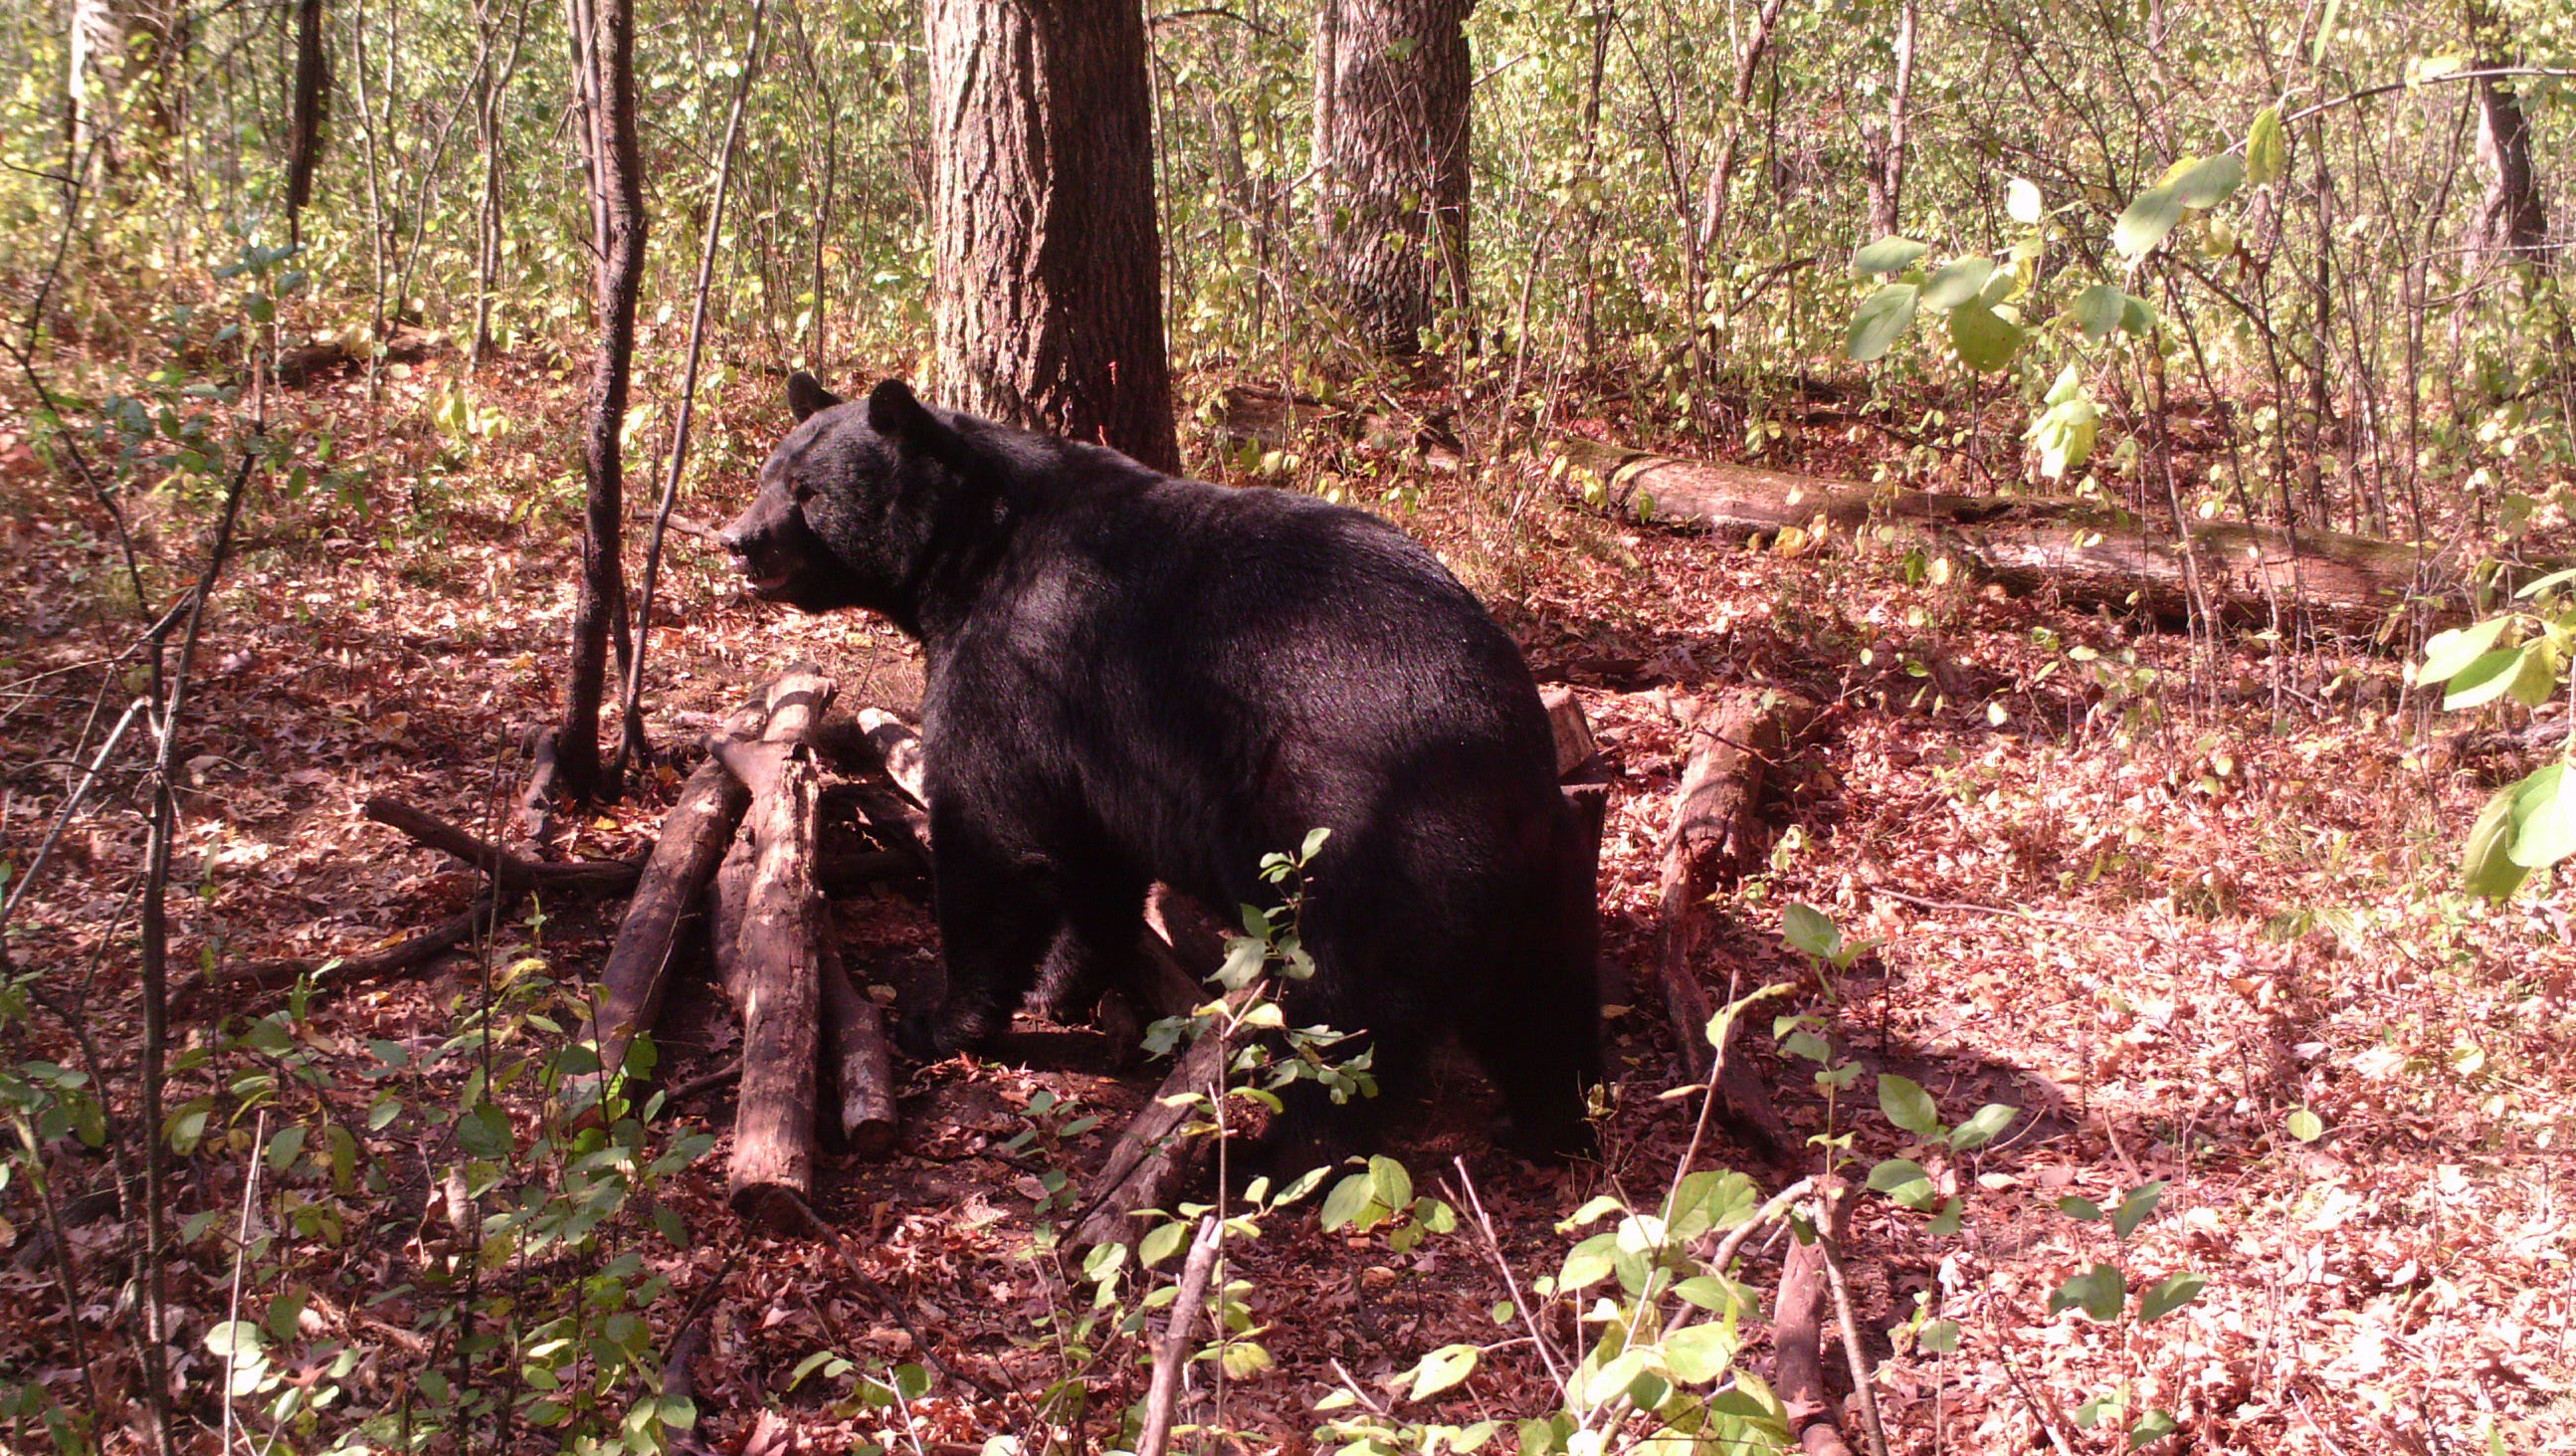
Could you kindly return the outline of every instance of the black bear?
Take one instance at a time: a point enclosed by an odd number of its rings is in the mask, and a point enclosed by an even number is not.
[[[1592,862],[1554,776],[1551,731],[1517,645],[1426,549],[1378,517],[1297,494],[1173,479],[1115,452],[927,407],[897,380],[848,405],[800,372],[787,391],[798,424],[763,464],[757,497],[722,535],[754,594],[813,612],[855,607],[879,612],[925,647],[922,722],[937,914],[947,970],[944,1003],[905,1022],[907,1049],[931,1056],[970,1046],[1002,1027],[1052,952],[1109,964],[1134,944],[1149,883],[1158,880],[1212,908],[1265,902],[1258,862],[1323,826],[1333,831],[1308,869],[1300,934],[1317,970],[1283,994],[1289,1021],[1366,1034],[1378,1077],[1400,1088],[1438,1038],[1454,1031],[1504,1094],[1515,1146],[1558,1156],[1590,1147],[1583,1089],[1601,1075]],[[1292,1137],[1341,1145],[1353,1130],[1291,1100]]]

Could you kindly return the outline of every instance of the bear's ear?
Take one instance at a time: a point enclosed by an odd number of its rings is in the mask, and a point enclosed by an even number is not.
[[[788,399],[795,422],[801,423],[817,412],[843,402],[841,398],[829,392],[809,373],[799,371],[791,375],[788,384]]]
[[[879,383],[871,392],[868,403],[869,424],[877,434],[898,441],[920,445],[939,428],[937,422],[904,381],[890,378]]]

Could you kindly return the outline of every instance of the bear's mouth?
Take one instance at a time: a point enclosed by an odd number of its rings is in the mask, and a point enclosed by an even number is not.
[[[785,591],[791,584],[793,572],[783,571],[755,576],[746,569],[743,589],[757,598],[773,599]]]

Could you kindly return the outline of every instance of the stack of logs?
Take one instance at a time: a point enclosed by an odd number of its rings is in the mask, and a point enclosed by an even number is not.
[[[818,739],[836,685],[812,666],[798,663],[726,718],[708,738],[708,757],[685,783],[647,860],[576,865],[541,864],[512,855],[393,799],[370,800],[367,815],[484,869],[502,893],[533,889],[631,897],[601,977],[593,1036],[604,1068],[626,1069],[634,1039],[652,1029],[690,932],[704,924],[718,980],[745,1025],[730,1196],[745,1219],[782,1230],[802,1227],[823,1113],[848,1150],[870,1158],[890,1152],[898,1125],[883,1014],[841,965],[825,896],[886,879],[926,880],[928,828],[918,735],[893,715],[868,707],[830,745],[857,760],[855,775],[833,791],[854,802],[881,851],[825,856],[816,845],[823,778]],[[1719,952],[1708,906],[1712,892],[1748,868],[1760,845],[1765,771],[1796,746],[1817,716],[1808,703],[1774,694],[1739,694],[1670,705],[1684,732],[1685,769],[1663,844],[1657,955],[1650,984],[1666,1010],[1684,1070],[1705,1079],[1714,1061],[1705,1033],[1713,1007],[1699,970]],[[1210,1091],[1223,1050],[1206,1037],[1178,1062],[1113,1147],[1077,1219],[1074,1248],[1133,1238],[1136,1211],[1166,1205],[1200,1174],[1209,1140],[1186,1135],[1185,1094]],[[1156,889],[1128,990],[1151,1016],[1185,1015],[1209,999],[1203,981],[1223,956],[1223,932],[1202,910]],[[1597,857],[1612,776],[1572,692],[1556,687],[1543,694],[1557,744],[1557,770]],[[1723,1105],[1740,1133],[1775,1156],[1793,1149],[1761,1077],[1739,1057],[1718,1066]]]

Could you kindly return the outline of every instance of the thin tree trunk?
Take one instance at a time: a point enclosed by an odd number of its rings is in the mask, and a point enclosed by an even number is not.
[[[767,0],[755,0],[741,69],[727,119],[702,246],[680,395],[666,477],[649,537],[621,703],[619,744],[608,777],[611,782],[621,780],[629,758],[647,751],[640,704],[649,628],[664,541],[686,462],[713,270],[736,144],[747,96],[757,71]]]
[[[313,179],[323,144],[323,128],[327,117],[330,77],[323,37],[324,14],[323,0],[298,0],[294,67],[290,108],[287,206],[290,240],[300,242],[300,214],[311,198]]]
[[[1894,42],[1893,80],[1887,128],[1880,142],[1876,163],[1867,179],[1871,215],[1870,230],[1865,241],[1899,234],[1901,196],[1906,166],[1909,103],[1913,72],[1917,23],[1917,0],[1901,0]]]
[[[1371,347],[1391,357],[1416,353],[1444,298],[1463,312],[1468,299],[1468,156],[1472,67],[1463,25],[1473,0],[1325,0],[1316,39],[1316,206],[1327,275]]]
[[[1686,257],[1693,296],[1689,304],[1695,318],[1705,310],[1704,281],[1711,266],[1709,256],[1718,245],[1725,226],[1731,185],[1743,133],[1744,120],[1758,75],[1786,0],[1765,0],[1754,18],[1734,75],[1724,133],[1704,191],[1699,224]]]
[[[956,408],[1115,447],[1159,470],[1179,469],[1161,306],[1145,32],[1141,10],[1124,0],[929,0],[928,41],[934,121],[933,227],[937,290],[937,396]]]
[[[589,89],[597,104],[591,131],[598,144],[593,159],[595,203],[605,240],[596,271],[600,329],[585,436],[586,503],[582,583],[571,635],[571,660],[558,746],[560,774],[575,797],[585,801],[616,789],[602,778],[598,722],[606,679],[608,637],[625,604],[621,563],[622,465],[620,437],[628,400],[636,307],[646,240],[634,105],[632,0],[575,0],[575,11],[596,16],[584,49],[592,66]]]

